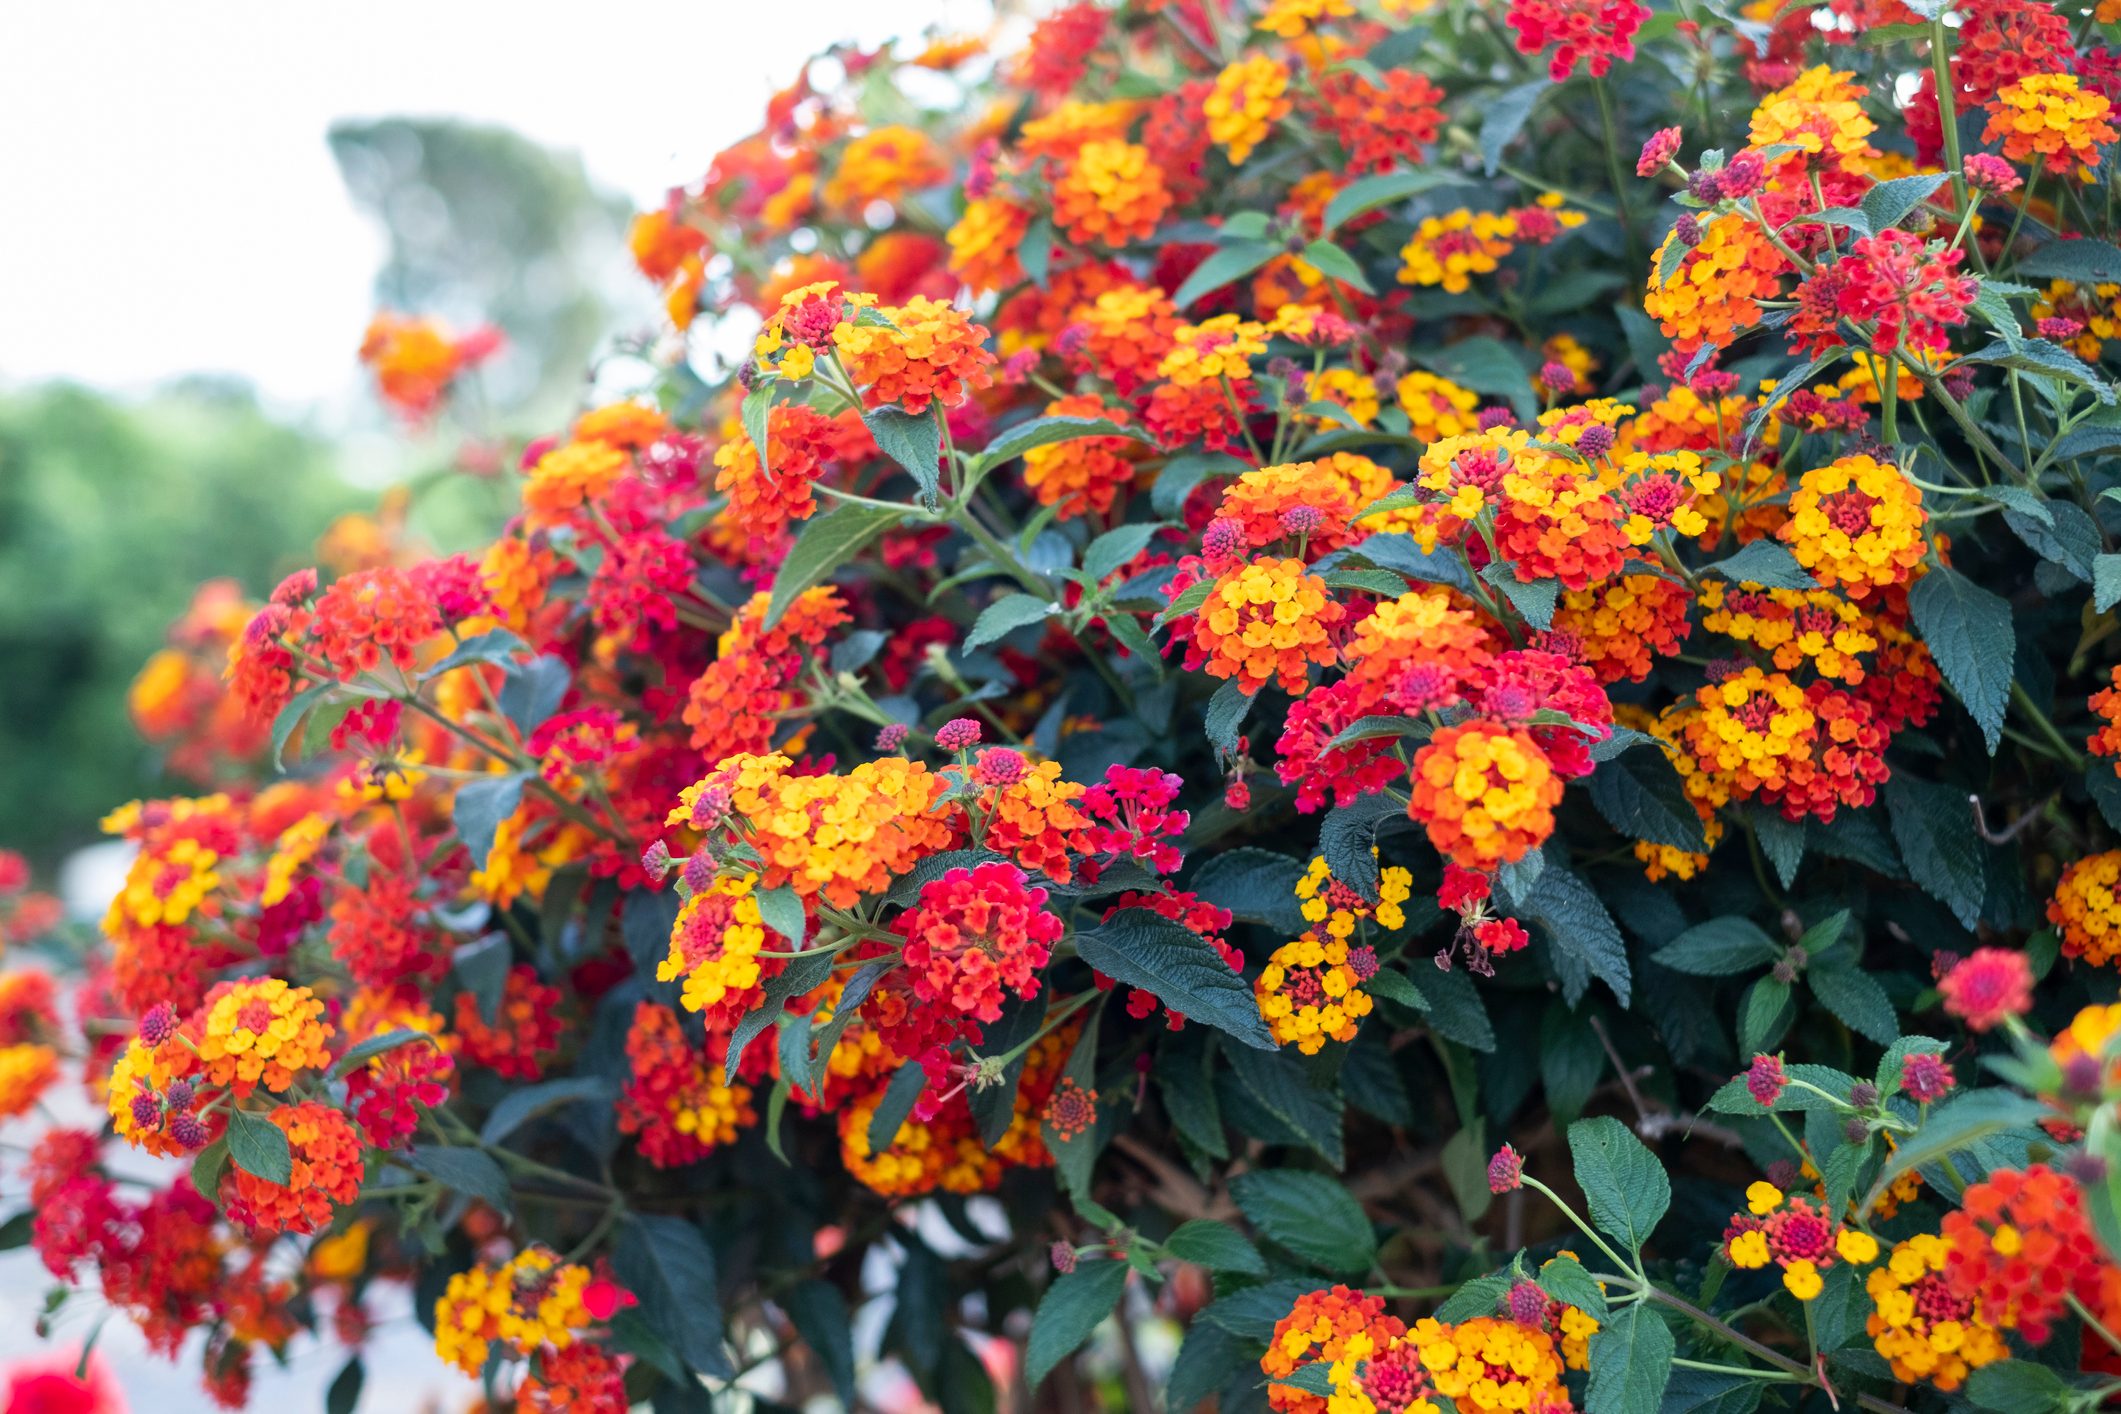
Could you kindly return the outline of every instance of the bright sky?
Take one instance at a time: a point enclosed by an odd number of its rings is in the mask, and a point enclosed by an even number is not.
[[[64,377],[124,390],[188,372],[236,372],[291,409],[340,399],[356,385],[353,352],[365,324],[384,239],[347,200],[325,141],[330,124],[344,117],[451,116],[504,124],[548,145],[580,151],[593,178],[643,204],[702,173],[713,152],[757,125],[765,101],[809,54],[842,36],[870,43],[927,29],[984,29],[987,0],[605,0],[595,5],[486,0],[366,0],[358,5],[257,0],[100,0],[11,6],[0,67],[0,383]]]

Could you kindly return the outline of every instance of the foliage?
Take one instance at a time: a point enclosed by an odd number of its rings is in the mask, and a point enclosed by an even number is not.
[[[113,1135],[47,1135],[30,1167],[46,1264],[139,1318],[163,1349],[203,1326],[217,1389],[379,1280],[410,1282],[442,1356],[518,1407],[695,1409],[776,1358],[792,1399],[849,1394],[882,1356],[945,1410],[995,1407],[992,1370],[1081,1406],[1087,1373],[1116,1370],[1117,1404],[1303,1412],[1752,1410],[1769,1397],[1872,1410],[2092,1408],[2112,1395],[2121,1321],[2113,963],[2120,931],[2111,438],[2108,56],[2076,40],[2114,19],[1989,0],[1947,20],[1890,2],[1729,22],[1617,3],[1273,4],[1068,7],[991,66],[972,42],[838,58],[777,98],[767,124],[632,233],[678,329],[757,330],[743,366],[702,373],[671,338],[657,384],[523,450],[520,514],[477,551],[303,572],[185,643],[175,735],[283,769],[228,793],[134,803],[108,822],[140,848],[87,1000]],[[386,398],[434,416],[487,345],[411,318],[382,321],[366,353]],[[192,1162],[190,1179],[136,1204],[95,1167],[105,1138]],[[1172,1367],[1152,1372],[1133,1331],[1152,1312],[1185,1324]],[[31,1099],[53,1070],[33,1036],[0,1074]],[[260,1283],[289,1324],[260,1325],[231,1293]]]

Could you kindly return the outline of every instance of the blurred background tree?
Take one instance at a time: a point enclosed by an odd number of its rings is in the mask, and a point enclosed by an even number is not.
[[[171,385],[145,401],[118,400],[76,386],[53,385],[0,397],[0,836],[45,866],[97,836],[96,821],[107,806],[161,788],[160,772],[127,720],[126,691],[131,679],[206,578],[235,577],[255,595],[270,588],[333,517],[366,499],[342,481],[329,444],[266,416],[244,384],[195,378]]]
[[[394,118],[334,125],[329,144],[356,206],[384,225],[389,254],[375,281],[378,304],[400,311],[442,317],[462,330],[483,322],[500,326],[509,345],[482,375],[485,391],[512,415],[543,423],[567,417],[580,391],[580,372],[609,328],[612,305],[630,294],[635,305],[645,298],[624,251],[630,204],[593,186],[578,156],[549,150],[507,129],[452,121]]]

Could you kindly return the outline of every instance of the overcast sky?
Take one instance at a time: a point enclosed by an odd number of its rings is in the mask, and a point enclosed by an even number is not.
[[[127,390],[186,372],[238,372],[290,407],[343,398],[356,381],[352,354],[367,319],[383,238],[348,202],[324,139],[333,121],[346,117],[451,116],[504,124],[548,145],[580,151],[593,178],[643,204],[702,173],[714,150],[755,127],[767,96],[790,79],[802,58],[840,36],[872,42],[929,27],[984,28],[986,0],[804,0],[800,6],[741,0],[607,0],[595,5],[485,0],[366,0],[359,5],[258,0],[99,0],[8,6],[0,71],[0,383],[62,376]]]

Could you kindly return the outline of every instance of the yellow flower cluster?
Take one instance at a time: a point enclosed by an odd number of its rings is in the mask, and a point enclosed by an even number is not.
[[[497,1269],[482,1265],[454,1275],[435,1307],[435,1348],[439,1358],[476,1377],[482,1373],[496,1342],[526,1356],[545,1346],[562,1351],[573,1343],[576,1332],[591,1322],[581,1294],[593,1276],[587,1267],[565,1263],[549,1249],[533,1246]]]
[[[548,451],[532,466],[523,493],[526,528],[534,531],[554,528],[565,523],[573,510],[603,498],[627,467],[628,455],[614,446],[598,441],[568,441]]]
[[[1946,1392],[1958,1389],[1971,1371],[2010,1355],[2001,1333],[1982,1319],[1977,1306],[1956,1294],[1944,1275],[1951,1249],[1945,1240],[1935,1234],[1919,1234],[1895,1245],[1886,1262],[1869,1273],[1865,1286],[1875,1308],[1866,1323],[1876,1351],[1890,1362],[1895,1377],[1906,1382],[1925,1381]]]
[[[1462,293],[1469,289],[1471,275],[1491,273],[1498,268],[1498,261],[1512,251],[1517,232],[1516,221],[1507,214],[1460,209],[1438,216],[1425,217],[1401,251],[1402,267],[1398,275],[1400,283],[1419,286],[1439,286],[1448,293]]]
[[[1409,1333],[1438,1392],[1452,1400],[1460,1414],[1521,1414],[1528,1410],[1568,1406],[1569,1397],[1563,1382],[1563,1363],[1551,1337],[1543,1331],[1498,1318],[1480,1317],[1451,1326],[1424,1317]]]
[[[933,140],[917,128],[895,124],[876,127],[853,138],[841,154],[839,165],[825,189],[825,199],[838,208],[856,212],[872,201],[900,199],[916,190],[942,182],[952,170]]]
[[[2081,88],[2077,78],[2067,73],[2030,75],[2001,89],[1991,102],[1983,142],[2002,141],[2005,156],[2019,162],[2043,161],[2049,172],[2064,173],[2074,166],[2088,170],[2099,162],[2098,147],[2115,141],[2116,131],[2108,120],[2113,106],[2103,94]]]
[[[1250,357],[1266,352],[1266,327],[1256,322],[1240,320],[1235,314],[1222,314],[1197,325],[1183,325],[1174,332],[1174,344],[1158,366],[1158,376],[1182,386],[1192,386],[1225,378],[1240,382],[1251,377]]]
[[[1328,1039],[1345,1043],[1356,1038],[1358,1020],[1373,1009],[1372,999],[1359,988],[1363,977],[1350,963],[1351,950],[1346,940],[1312,930],[1275,950],[1255,983],[1255,998],[1261,1014],[1280,1045],[1295,1044],[1304,1055],[1317,1054]]]
[[[0,1048],[0,1120],[10,1119],[23,1115],[33,1107],[58,1075],[58,1054],[51,1046],[37,1043],[20,1043]]]
[[[1735,781],[1745,793],[1781,787],[1788,763],[1806,756],[1817,720],[1807,704],[1805,691],[1781,673],[1769,674],[1750,664],[1742,671],[1700,689],[1697,695],[1698,714],[1690,714],[1686,726],[1686,743],[1701,766],[1718,775]]]
[[[328,1043],[336,1028],[323,1019],[325,1004],[306,987],[291,986],[281,978],[271,977],[238,982],[211,1000],[197,1051],[211,1081],[247,1096],[261,1083],[276,1094],[287,1090],[299,1072],[324,1069],[330,1062]]]
[[[1409,435],[1425,444],[1478,431],[1477,394],[1426,370],[1414,370],[1402,376],[1395,386],[1397,402],[1409,420]]]
[[[193,838],[178,838],[161,850],[144,850],[133,859],[123,888],[109,906],[106,930],[116,932],[129,922],[140,927],[183,923],[222,882],[216,868],[220,856]]]
[[[1286,66],[1262,53],[1255,53],[1221,70],[1202,106],[1211,141],[1225,148],[1232,165],[1241,165],[1269,135],[1273,125],[1288,114],[1292,106],[1287,94],[1291,74]]]
[[[1412,894],[1412,873],[1407,868],[1396,866],[1380,870],[1379,901],[1373,908],[1361,896],[1332,878],[1326,859],[1321,855],[1313,857],[1304,876],[1293,887],[1303,917],[1312,925],[1321,926],[1329,936],[1344,941],[1353,935],[1360,920],[1374,916],[1380,926],[1396,931],[1406,926],[1403,906]]]
[[[1855,82],[1853,73],[1819,65],[1804,71],[1789,84],[1762,97],[1750,120],[1750,140],[1755,149],[1787,143],[1814,155],[1830,152],[1840,161],[1859,165],[1878,154],[1868,140],[1877,127],[1863,107],[1866,89]]]
[[[1327,595],[1323,579],[1307,572],[1302,561],[1292,558],[1251,561],[1218,579],[1196,618],[1193,641],[1205,658],[1205,669],[1214,677],[1237,680],[1248,694],[1276,681],[1291,695],[1301,695],[1308,687],[1308,663],[1331,664],[1336,655],[1327,630],[1345,611]]]
[[[1699,586],[1703,628],[1768,652],[1777,668],[1790,673],[1808,664],[1824,677],[1853,684],[1861,682],[1866,675],[1861,658],[1879,647],[1869,615],[1836,594],[1822,590],[1762,589],[1751,584],[1737,586],[1710,577]]]
[[[1797,560],[1825,586],[1840,586],[1860,600],[1878,589],[1906,583],[1926,553],[1925,518],[1920,490],[1896,467],[1857,453],[1804,473],[1789,503],[1790,518],[1779,534]]]
[[[754,889],[756,874],[718,876],[709,888],[685,900],[673,925],[669,952],[656,969],[658,981],[667,982],[682,978],[682,1001],[687,1010],[698,1012],[717,1007],[732,993],[745,993],[759,984],[761,968],[758,956],[767,936]]]
[[[2064,954],[2099,966],[2111,962],[2121,951],[2121,851],[2108,851],[2075,860],[2064,872],[2046,909],[2047,920],[2060,932]]]

